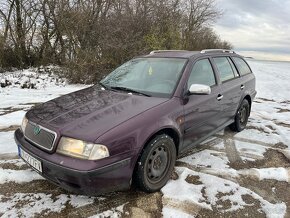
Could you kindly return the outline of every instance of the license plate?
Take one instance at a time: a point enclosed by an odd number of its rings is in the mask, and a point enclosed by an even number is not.
[[[19,147],[18,146],[19,150],[19,156],[27,163],[35,169],[40,172],[42,172],[42,166],[41,161],[40,161],[33,157],[25,151],[23,150]]]

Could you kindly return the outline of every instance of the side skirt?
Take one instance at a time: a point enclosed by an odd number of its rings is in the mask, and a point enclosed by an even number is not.
[[[209,133],[203,137],[199,139],[193,143],[185,147],[181,150],[179,151],[179,155],[177,156],[180,156],[184,154],[197,145],[204,141],[211,136],[220,131],[224,129],[228,126],[234,122],[234,120],[229,120],[229,121],[225,123],[213,131]]]

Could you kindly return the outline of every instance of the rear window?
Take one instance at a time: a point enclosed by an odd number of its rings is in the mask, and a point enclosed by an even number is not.
[[[227,58],[228,57],[217,57],[213,58],[219,72],[220,78],[222,82],[224,82],[231,79],[235,77],[234,72],[230,63]]]
[[[242,59],[237,57],[233,57],[233,59],[235,62],[238,69],[240,73],[240,75],[245,75],[251,73],[251,71],[249,67],[246,62]]]

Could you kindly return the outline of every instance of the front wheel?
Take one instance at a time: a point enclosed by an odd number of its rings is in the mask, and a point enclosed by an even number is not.
[[[158,135],[151,140],[144,149],[137,164],[135,172],[134,179],[138,187],[142,190],[146,192],[154,192],[160,190],[166,183],[170,177],[172,173],[175,164],[176,156],[176,148],[173,139],[165,134],[161,134],[163,135]]]
[[[234,131],[239,132],[243,130],[244,130],[247,124],[250,112],[250,107],[249,102],[245,99],[244,99],[241,104],[237,112],[235,117],[235,121],[234,123],[230,125],[230,128]]]

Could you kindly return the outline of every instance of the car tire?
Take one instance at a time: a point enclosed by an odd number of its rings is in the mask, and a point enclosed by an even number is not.
[[[235,116],[235,121],[230,126],[231,129],[236,132],[240,132],[240,131],[244,130],[247,124],[250,113],[250,106],[248,100],[244,99],[241,104]]]
[[[176,147],[174,142],[172,138],[166,134],[162,134],[154,137],[147,145],[143,150],[136,167],[135,170],[134,180],[138,188],[146,192],[154,192],[159,190],[166,184],[170,177],[174,168],[175,163],[176,159]]]

